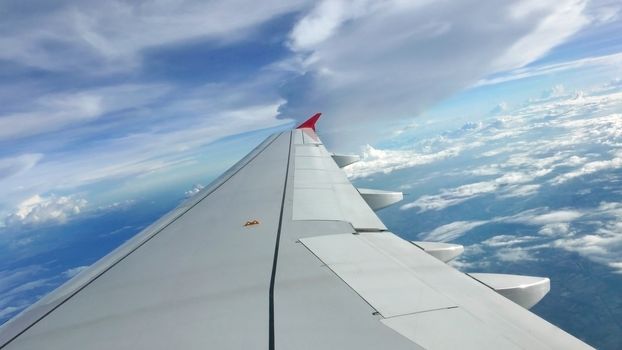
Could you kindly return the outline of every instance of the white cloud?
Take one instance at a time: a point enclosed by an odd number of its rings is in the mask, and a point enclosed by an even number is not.
[[[513,216],[498,218],[491,221],[520,223],[532,226],[540,226],[538,233],[542,236],[538,237],[531,236],[517,237],[504,235],[494,237],[482,242],[482,246],[499,247],[521,248],[500,252],[498,258],[509,261],[513,259],[526,260],[533,258],[528,252],[542,248],[558,248],[577,253],[593,261],[608,265],[620,272],[620,258],[622,251],[622,203],[612,202],[602,202],[598,207],[579,210],[550,210],[546,208],[539,208],[528,210]],[[515,247],[518,243],[522,247]]]
[[[491,247],[504,247],[517,245],[531,242],[538,239],[538,237],[532,236],[526,236],[504,235],[498,235],[490,238],[481,242],[483,245]]]
[[[485,163],[475,168],[462,170],[462,174],[474,176],[485,176],[498,175],[495,179],[474,182],[442,190],[437,194],[424,195],[409,203],[403,204],[402,209],[416,208],[421,212],[432,210],[441,210],[487,194],[494,194],[500,198],[535,196],[545,185],[564,183],[570,179],[604,170],[622,168],[622,155],[616,149],[622,146],[622,117],[617,113],[608,113],[622,107],[622,92],[611,91],[605,94],[584,95],[579,99],[569,96],[552,100],[542,100],[534,101],[492,121],[472,127],[468,124],[458,130],[444,133],[442,137],[434,137],[420,141],[412,149],[378,149],[367,145],[360,163],[352,165],[347,171],[351,178],[365,177],[380,172],[389,173],[395,170],[424,165],[456,157],[468,153],[478,153],[484,157],[508,157],[504,162],[495,158],[495,163]],[[592,144],[615,147],[609,152],[612,158],[605,160],[594,160],[595,154],[583,154],[578,152],[583,145],[587,147]],[[525,141],[533,134],[542,132],[552,134],[549,138]],[[558,170],[557,175],[543,184],[536,181],[553,173]],[[601,110],[605,112],[594,116],[594,110]],[[484,152],[479,151],[493,146],[492,150]],[[555,87],[555,91],[562,91],[562,87]],[[501,141],[503,146],[495,148]]]
[[[87,203],[85,199],[68,196],[58,196],[52,195],[47,197],[43,197],[39,195],[35,195],[20,203],[16,211],[5,218],[5,225],[26,224],[37,224],[49,222],[64,222],[69,218],[80,213]]]
[[[197,194],[203,189],[205,188],[205,186],[200,184],[195,184],[191,189],[185,192],[185,197],[189,198]]]
[[[622,157],[617,156],[613,158],[608,160],[606,160],[589,162],[585,164],[580,168],[576,170],[565,173],[558,176],[551,180],[552,184],[558,185],[566,182],[572,179],[605,170],[613,169],[617,169],[622,167]]]
[[[616,262],[612,262],[608,263],[609,266],[614,269],[616,273],[621,274],[622,274],[622,261],[614,261]]]
[[[577,235],[558,239],[553,243],[555,247],[561,248],[570,251],[576,252],[588,258],[601,263],[608,264],[617,262],[622,252],[622,224],[617,222],[609,222],[596,230],[593,234]]]
[[[463,185],[450,189],[442,190],[440,194],[436,195],[424,195],[412,202],[404,204],[400,208],[403,210],[414,208],[418,208],[420,213],[431,210],[441,210],[446,208],[486,194],[496,193],[502,189],[502,196],[506,197],[525,196],[535,193],[538,187],[537,185],[523,186],[515,186],[519,184],[532,181],[536,176],[533,174],[529,175],[525,173],[517,172],[510,172],[490,181],[485,181]]]
[[[29,168],[24,166],[19,177],[0,178],[0,197],[5,208],[15,206],[24,199],[24,193],[30,194],[66,191],[105,180],[122,179],[170,170],[175,167],[188,166],[197,162],[197,149],[223,138],[240,132],[288,125],[290,120],[277,119],[278,109],[283,102],[273,90],[267,88],[277,79],[269,74],[244,83],[220,84],[206,84],[163,105],[151,105],[155,98],[167,93],[168,88],[160,85],[118,85],[91,91],[95,95],[101,96],[103,114],[95,116],[99,124],[91,125],[82,120],[72,123],[82,123],[80,128],[65,127],[57,131],[53,138],[39,137],[33,143],[46,150],[51,142],[55,148],[64,146],[66,141],[73,151],[64,153],[61,157],[45,156],[44,160]],[[89,139],[93,133],[103,129],[110,131],[103,139],[98,133],[96,142],[91,142],[76,148],[71,142],[82,139]],[[57,128],[44,122],[26,133],[45,132]],[[132,109],[121,118],[107,118],[112,113],[123,113]],[[52,100],[54,95],[48,95],[44,100]],[[14,131],[21,125],[11,125]],[[71,109],[61,112],[71,114]],[[18,132],[10,137],[18,137]],[[13,159],[10,164],[18,162]]]
[[[0,158],[0,180],[8,177],[15,176],[27,171],[33,167],[43,158],[43,154],[37,153],[28,153],[17,156]]]
[[[456,91],[474,83],[483,76],[497,72],[520,67],[538,58],[579,30],[590,21],[584,14],[585,2],[574,0],[552,1],[523,1],[513,3],[491,2],[483,6],[479,1],[445,2],[366,1],[340,2],[326,1],[318,2],[311,11],[302,17],[291,33],[292,46],[303,59],[299,61],[307,72],[305,86],[310,89],[304,99],[288,102],[282,112],[288,115],[298,115],[320,104],[327,114],[343,116],[342,118],[324,121],[324,126],[335,133],[346,134],[343,129],[347,126],[350,137],[369,137],[352,131],[358,126],[347,123],[355,118],[356,122],[414,117],[424,108]]]
[[[10,293],[13,294],[17,294],[25,292],[36,289],[41,287],[50,285],[50,279],[46,278],[42,278],[44,279],[38,279],[25,282],[16,287],[12,289]]]
[[[387,150],[377,149],[367,144],[364,148],[362,158],[359,162],[353,164],[344,169],[350,178],[354,179],[369,176],[375,173],[380,172],[389,173],[396,170],[413,167],[418,165],[427,164],[457,156],[465,149],[465,146],[458,145],[449,147],[438,152],[420,153],[415,150]]]
[[[9,290],[20,284],[24,280],[30,279],[37,274],[43,271],[43,267],[38,265],[31,265],[27,266],[21,267],[14,269],[8,270],[4,270],[0,271],[0,293],[4,293]]]
[[[583,14],[586,4],[585,0],[554,1],[528,0],[516,3],[510,6],[510,16],[511,22],[521,21],[532,16],[542,16],[541,20],[530,32],[511,45],[502,56],[498,58],[494,64],[503,67],[521,67],[547,53],[551,48],[564,41],[570,36],[587,24],[590,20]]]
[[[504,188],[502,192],[498,194],[500,198],[522,197],[526,197],[538,194],[538,192],[542,185],[536,184],[530,184],[528,185],[514,185]]]
[[[477,227],[485,224],[490,221],[457,221],[447,224],[443,225],[429,232],[420,235],[421,239],[429,241],[441,242],[445,242],[454,240],[460,237],[469,231]]]
[[[482,246],[482,244],[470,244],[472,245],[465,246],[465,250],[461,255],[454,259],[449,262],[449,265],[453,266],[453,267],[462,271],[468,270],[472,271],[490,269],[491,260],[485,250]]]
[[[569,223],[565,222],[559,222],[555,223],[552,223],[546,224],[537,232],[540,234],[546,236],[559,236],[567,234],[570,230],[570,226]]]
[[[558,84],[543,93],[542,96],[543,99],[549,99],[562,97],[566,95],[566,90],[564,85],[562,84]]]
[[[30,136],[66,128],[72,125],[91,122],[107,114],[130,108],[140,108],[164,95],[170,89],[162,85],[118,85],[107,87],[81,91],[74,93],[55,93],[43,95],[31,102],[28,111],[8,114],[0,115],[0,140],[7,140]]]
[[[211,1],[150,1],[137,3],[117,0],[105,1],[85,1],[66,3],[60,2],[42,5],[40,10],[34,3],[30,11],[24,11],[19,7],[6,6],[3,17],[4,31],[0,43],[0,59],[12,61],[18,64],[49,70],[76,70],[94,75],[101,75],[105,72],[133,68],[140,64],[140,57],[144,50],[191,40],[210,40],[221,43],[244,38],[251,34],[253,29],[271,19],[301,9],[305,2],[295,0],[286,2],[269,0],[260,2],[234,0],[225,2]]]
[[[310,50],[329,38],[348,20],[356,18],[373,11],[373,8],[381,6],[381,2],[376,2],[365,0],[346,1],[338,0],[322,1],[297,23],[290,33],[291,45],[295,50]]]
[[[55,284],[50,278],[41,278],[41,274],[47,270],[41,265],[29,265],[22,267],[0,271],[0,323],[23,309],[29,305],[34,301],[31,295],[33,291],[46,289]]]
[[[517,247],[511,247],[509,248],[501,248],[495,252],[495,257],[501,261],[508,262],[531,261],[536,260],[532,254],[527,248]]]
[[[22,304],[22,305],[13,306],[9,306],[4,308],[0,308],[0,319],[15,313],[20,310],[21,310],[27,306],[26,304]]]
[[[578,219],[586,215],[582,211],[570,209],[563,209],[550,211],[548,208],[538,208],[534,209],[528,210],[512,216],[504,218],[504,221],[508,222],[521,223],[531,225],[544,225],[564,223],[570,222]]]
[[[62,275],[67,278],[72,278],[77,275],[81,272],[87,269],[90,266],[76,266],[78,267],[71,268],[63,272]]]
[[[473,86],[481,86],[499,84],[515,80],[524,79],[539,76],[552,74],[588,66],[614,66],[619,65],[622,60],[622,53],[616,53],[607,55],[590,57],[546,65],[523,67],[511,70],[492,77],[481,79]],[[549,98],[553,96],[546,94],[544,97]]]
[[[592,229],[573,230],[570,234],[563,235],[553,242],[553,246],[578,253],[594,261],[601,263],[606,264],[619,271],[619,263],[622,252],[622,203],[614,202],[602,202],[598,207],[584,210],[584,223],[588,224]]]

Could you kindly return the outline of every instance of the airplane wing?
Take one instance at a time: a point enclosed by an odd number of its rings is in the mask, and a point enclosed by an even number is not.
[[[373,211],[402,199],[399,193],[354,188],[341,169],[356,158],[329,154],[314,130],[319,113],[296,129],[271,136],[209,186],[89,268],[29,308],[0,328],[0,350],[50,349],[456,349],[586,349],[591,347],[527,310],[547,292],[550,284],[547,278],[485,274],[466,275],[443,263],[461,252],[461,246],[424,242],[409,242],[391,233]]]

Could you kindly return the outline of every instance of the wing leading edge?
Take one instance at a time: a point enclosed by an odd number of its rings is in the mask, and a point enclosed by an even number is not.
[[[589,346],[502,296],[483,284],[436,259],[417,246],[390,233],[355,187],[349,181],[315,132],[317,113],[297,129],[271,136],[231,169],[200,193],[152,225],[89,269],[37,303],[0,328],[0,349],[127,349],[214,348],[295,349],[314,348],[373,349],[444,349],[448,348],[487,349],[512,348],[535,349],[581,349]]]

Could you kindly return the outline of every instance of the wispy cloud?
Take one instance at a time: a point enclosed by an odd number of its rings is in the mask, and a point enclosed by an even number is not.
[[[80,91],[73,93],[56,93],[44,94],[30,103],[27,111],[5,114],[0,114],[0,141],[25,137],[67,128],[73,125],[91,122],[108,114],[131,108],[138,109],[163,96],[169,90],[163,85],[124,85],[119,85]]]
[[[352,179],[369,176],[375,173],[381,172],[388,173],[396,170],[408,168],[419,165],[427,164],[457,156],[468,146],[464,146],[458,145],[454,147],[450,147],[438,152],[420,153],[415,150],[387,150],[377,149],[367,144],[364,148],[362,159],[358,162],[351,165],[344,170]]]
[[[584,58],[547,65],[524,67],[518,68],[492,77],[481,79],[473,87],[505,83],[510,81],[557,73],[570,70],[592,66],[616,66],[622,63],[622,53],[616,53],[614,54]],[[559,90],[556,94],[552,94],[546,97],[559,96]]]
[[[79,274],[81,272],[87,269],[90,266],[78,266],[76,267],[75,267],[68,269],[62,273],[63,276],[67,278],[72,278]]]
[[[43,158],[43,154],[39,153],[27,153],[16,156],[0,158],[0,180],[9,177],[18,175],[30,169],[34,166]]]
[[[532,236],[519,236],[503,234],[501,235],[497,235],[485,240],[480,243],[490,247],[506,247],[511,246],[520,245],[531,242],[538,239],[538,237]]]
[[[475,228],[488,223],[490,221],[458,221],[440,226],[429,232],[418,235],[423,240],[431,241],[444,242],[451,241],[463,235],[469,231]]]
[[[147,86],[114,86],[92,93],[100,97],[100,110],[92,115],[98,122],[71,129],[66,125],[52,136],[41,137],[29,142],[29,148],[41,150],[71,148],[71,152],[45,154],[37,153],[0,160],[0,166],[4,163],[6,176],[0,176],[0,193],[4,207],[13,207],[33,195],[48,195],[55,192],[69,190],[103,181],[120,180],[134,176],[163,171],[196,162],[196,149],[242,131],[289,125],[290,121],[277,119],[278,109],[282,102],[277,96],[269,92],[256,93],[272,82],[271,77],[263,80],[238,84],[209,84],[195,90],[191,93],[168,104],[154,103],[154,98],[166,92],[166,88]],[[43,123],[38,128],[28,129],[28,133],[48,132],[58,127]],[[89,140],[94,132],[97,136],[97,142]],[[20,177],[7,176],[20,171]],[[99,134],[101,129],[110,131],[104,135]],[[45,119],[46,115],[42,112],[38,117]]]
[[[24,297],[24,293],[45,286],[49,283],[49,278],[41,278],[41,274],[46,269],[39,265],[29,265],[27,266],[0,271],[0,322],[20,311],[29,305],[34,300]]]
[[[228,42],[242,39],[252,34],[252,29],[275,17],[300,9],[305,1],[289,1],[285,4],[279,1],[265,1],[261,3],[234,0],[224,3],[199,1],[169,2],[165,1],[134,3],[114,0],[105,2],[91,1],[68,2],[40,5],[41,10],[32,10],[38,6],[32,5],[31,11],[24,11],[18,6],[5,6],[3,21],[6,27],[0,44],[3,48],[0,58],[21,65],[55,71],[75,70],[94,75],[101,75],[106,72],[132,69],[140,65],[142,52],[148,49],[193,40],[208,39],[218,42]]]
[[[524,173],[515,172],[505,174],[491,181],[485,181],[463,185],[452,189],[441,191],[441,194],[435,195],[425,195],[412,202],[405,204],[400,207],[403,210],[417,208],[419,212],[424,212],[430,210],[442,210],[448,207],[459,204],[471,199],[487,194],[495,193],[501,191],[501,196],[508,197],[517,197],[529,195],[535,193],[539,186],[533,185],[521,186],[520,184],[534,180],[537,176]]]

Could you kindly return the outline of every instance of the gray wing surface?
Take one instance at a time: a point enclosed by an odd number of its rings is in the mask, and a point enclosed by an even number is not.
[[[0,349],[298,349],[453,349],[583,349],[589,346],[499,294],[487,286],[441,262],[417,246],[390,233],[335,162],[311,127],[273,135],[212,184],[79,275],[32,306],[0,328]]]

